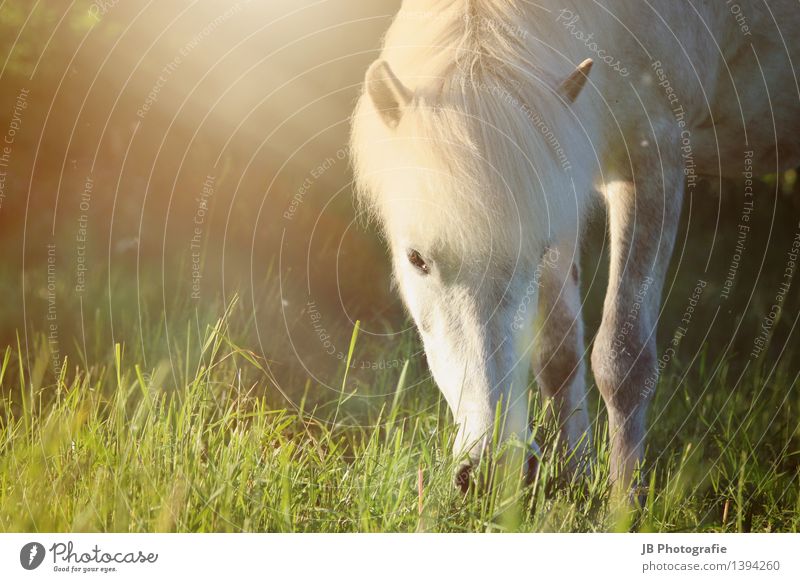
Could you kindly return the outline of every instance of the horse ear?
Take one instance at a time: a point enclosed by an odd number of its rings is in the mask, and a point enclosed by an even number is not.
[[[585,84],[592,67],[593,63],[592,59],[586,59],[578,65],[578,66],[559,86],[559,91],[568,102],[574,102],[583,88]]]
[[[371,65],[366,74],[366,88],[369,95],[385,124],[391,128],[395,128],[402,118],[405,109],[412,101],[413,93],[399,80],[385,60],[378,60]]]

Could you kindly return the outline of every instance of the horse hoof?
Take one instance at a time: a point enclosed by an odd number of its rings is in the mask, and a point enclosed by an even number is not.
[[[529,485],[533,484],[536,479],[539,469],[539,457],[537,454],[533,454],[527,459],[525,478],[525,484]]]
[[[641,507],[645,507],[649,493],[649,487],[641,485],[636,485],[630,488],[629,495],[629,502],[632,506]]]
[[[473,468],[473,463],[468,461],[460,464],[454,474],[454,484],[462,493],[466,494],[469,489],[471,481],[471,475]]]

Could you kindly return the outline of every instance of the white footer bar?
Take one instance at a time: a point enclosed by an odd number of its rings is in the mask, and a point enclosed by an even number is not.
[[[100,579],[105,580],[183,580],[191,574],[206,580],[211,576],[266,580],[331,580],[372,581],[401,580],[408,582],[435,580],[481,581],[570,579],[657,580],[693,579],[742,580],[800,580],[800,534],[0,534],[0,580]]]

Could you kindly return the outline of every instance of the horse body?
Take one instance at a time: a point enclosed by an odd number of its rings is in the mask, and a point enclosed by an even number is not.
[[[668,146],[671,140],[682,145],[686,136],[692,148],[691,170],[699,176],[740,177],[745,150],[754,150],[755,173],[774,172],[800,164],[800,145],[796,139],[800,109],[800,88],[792,66],[800,60],[800,39],[790,31],[800,20],[796,7],[789,2],[685,3],[665,2],[612,2],[607,5],[614,17],[604,19],[593,2],[574,9],[586,31],[604,31],[594,34],[600,44],[607,38],[612,51],[621,56],[630,74],[623,78],[598,63],[591,78],[602,98],[584,100],[593,118],[603,120],[597,136],[608,154],[602,161],[605,170],[631,166],[628,157],[636,153],[621,151],[620,144],[650,141],[651,125]]]
[[[608,409],[613,480],[626,487],[642,455],[648,394],[642,387],[656,372],[655,332],[663,283],[672,250],[684,192],[701,176],[739,176],[747,163],[753,172],[768,172],[800,163],[797,134],[800,117],[800,91],[791,64],[800,58],[796,29],[800,14],[790,2],[738,2],[736,14],[725,3],[627,2],[514,2],[506,0],[406,0],[387,34],[380,59],[371,67],[354,117],[352,142],[357,180],[366,206],[379,218],[390,246],[397,284],[423,339],[430,367],[460,426],[454,449],[474,463],[485,449],[497,410],[501,410],[504,437],[528,438],[526,386],[529,361],[561,427],[564,443],[571,449],[586,449],[589,436],[585,397],[585,351],[580,309],[578,253],[581,233],[598,192],[609,208],[610,274],[602,321],[591,355],[592,370]]]

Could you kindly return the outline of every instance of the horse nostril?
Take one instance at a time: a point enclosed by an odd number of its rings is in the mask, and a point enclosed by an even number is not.
[[[456,470],[454,476],[454,484],[465,494],[467,493],[470,485],[471,477],[473,466],[471,462],[464,462]]]

